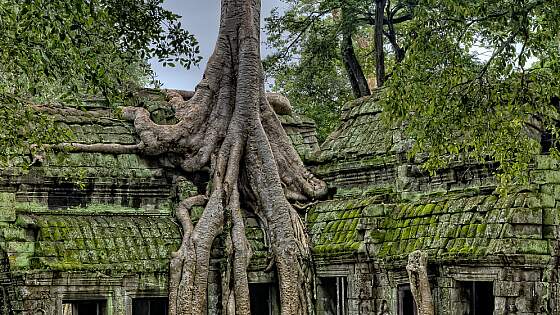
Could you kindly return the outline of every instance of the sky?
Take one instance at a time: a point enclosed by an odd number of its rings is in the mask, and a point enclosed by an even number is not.
[[[179,66],[175,68],[164,67],[155,60],[151,60],[152,66],[157,76],[157,79],[162,82],[164,88],[188,90],[193,90],[201,79],[207,61],[213,50],[218,33],[221,0],[165,0],[164,7],[182,16],[181,22],[184,28],[195,35],[200,45],[201,56],[204,58],[198,67],[195,66],[188,70]],[[262,0],[261,17],[261,26],[265,16],[270,16],[270,11],[275,7],[282,7],[284,4],[279,0]],[[261,44],[261,55],[266,55],[268,51],[265,45]],[[265,42],[267,34],[261,33],[261,41]]]

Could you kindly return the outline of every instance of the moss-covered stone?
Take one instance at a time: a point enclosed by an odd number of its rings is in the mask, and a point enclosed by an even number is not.
[[[0,192],[0,221],[11,221],[11,222],[15,221],[16,217],[15,212],[15,205],[16,201],[14,193]]]

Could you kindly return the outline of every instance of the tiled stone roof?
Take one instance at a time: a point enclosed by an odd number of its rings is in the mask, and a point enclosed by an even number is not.
[[[442,261],[460,256],[473,258],[501,254],[513,255],[518,254],[550,255],[548,240],[543,239],[543,210],[538,194],[527,192],[521,192],[502,197],[494,195],[456,196],[447,196],[423,201],[398,204],[388,214],[382,226],[382,233],[379,238],[380,244],[377,256],[383,258],[394,256],[404,257],[414,250],[426,250]]]
[[[167,270],[170,255],[171,251],[176,250],[180,240],[180,229],[171,217],[144,216],[62,215],[21,215],[13,226],[3,230],[3,238],[12,270],[22,269],[59,270],[63,271],[68,270],[104,271],[108,270],[128,272],[150,272]],[[36,237],[30,237],[30,231],[36,233]]]
[[[349,103],[344,106],[341,121],[341,126],[327,138],[321,147],[320,161],[355,160],[365,157],[369,158],[379,155],[386,156],[390,152],[393,142],[393,133],[382,125],[380,114],[382,110],[375,101],[375,98],[363,98]]]
[[[376,95],[349,103],[345,107],[341,126],[321,145],[321,153],[314,169],[336,192],[333,200],[320,202],[308,211],[308,222],[315,255],[328,259],[335,257],[353,257],[364,254],[387,263],[394,262],[402,267],[409,253],[418,249],[427,251],[431,258],[439,262],[454,261],[498,261],[505,259],[531,259],[536,263],[547,263],[554,254],[554,239],[558,234],[559,213],[556,199],[560,200],[560,190],[552,187],[560,187],[559,164],[549,157],[537,156],[531,172],[530,185],[513,187],[507,195],[502,196],[496,193],[496,182],[488,166],[468,164],[458,161],[453,165],[433,176],[421,171],[414,161],[408,160],[404,154],[411,143],[402,137],[400,131],[389,128],[382,122],[381,109],[376,103]]]

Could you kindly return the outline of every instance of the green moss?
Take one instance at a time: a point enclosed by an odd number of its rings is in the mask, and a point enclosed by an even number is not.
[[[476,235],[479,237],[485,237],[486,226],[488,225],[484,224],[477,224],[476,227]]]
[[[420,215],[425,216],[431,215],[434,212],[436,205],[431,203],[424,206]]]
[[[470,226],[469,225],[465,225],[461,227],[460,231],[458,236],[464,238],[468,236]]]
[[[423,209],[423,205],[417,205],[409,208],[409,210],[406,215],[408,216],[406,217],[416,217],[420,215],[421,215]]]
[[[423,249],[424,239],[422,238],[417,238],[414,243],[414,250],[416,250]]]
[[[420,237],[426,234],[427,225],[420,225],[417,227],[417,231],[415,237]]]
[[[527,254],[547,255],[550,254],[549,249],[549,244],[547,240],[531,240],[527,239],[525,240],[519,240],[520,250],[520,252]]]
[[[411,230],[409,227],[407,227],[403,229],[402,228],[401,237],[399,238],[404,239],[408,239],[410,238]]]

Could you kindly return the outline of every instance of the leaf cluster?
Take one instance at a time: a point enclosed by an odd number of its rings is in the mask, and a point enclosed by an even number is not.
[[[0,105],[5,118],[0,125],[3,134],[0,143],[0,156],[5,159],[13,156],[10,150],[28,150],[35,144],[57,142],[64,131],[51,130],[46,120],[38,115],[32,115],[27,102],[52,102],[59,101],[79,103],[85,95],[102,95],[112,103],[118,103],[131,91],[145,84],[147,79],[153,74],[147,62],[148,58],[156,58],[172,67],[177,63],[188,68],[200,61],[198,43],[192,35],[180,27],[179,16],[161,7],[164,0],[78,0],[74,1],[28,0],[17,1],[0,0]]]
[[[533,155],[540,152],[540,132],[556,132],[558,121],[558,105],[554,106],[553,101],[560,93],[560,2],[535,0],[451,1],[423,0],[416,6],[410,28],[415,31],[407,39],[408,50],[405,60],[396,66],[384,92],[384,104],[387,121],[404,123],[407,134],[416,141],[410,156],[427,155],[423,165],[431,172],[456,160],[495,161],[499,162],[499,177],[504,185],[527,180],[527,170]]]

